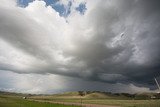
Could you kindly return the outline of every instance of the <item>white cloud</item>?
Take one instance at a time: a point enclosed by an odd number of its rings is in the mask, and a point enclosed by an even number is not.
[[[34,80],[34,78],[47,78],[46,75],[42,76],[41,74],[59,75],[82,78],[82,80],[75,79],[77,83],[84,80],[104,82],[104,84],[108,82],[112,83],[125,82],[137,83],[137,82],[141,81],[142,87],[145,82],[151,81],[153,77],[158,70],[156,67],[159,63],[159,39],[159,24],[156,22],[159,22],[159,12],[154,13],[155,9],[150,4],[148,8],[148,2],[144,5],[139,1],[126,1],[118,2],[117,0],[111,1],[110,0],[104,1],[100,0],[92,1],[88,0],[72,1],[71,12],[67,17],[62,17],[50,6],[46,6],[45,2],[43,1],[36,0],[31,3],[25,8],[17,7],[16,2],[11,0],[2,0],[3,4],[0,4],[0,70],[7,70],[23,74],[29,78],[16,85],[18,87],[25,83],[24,89],[30,90],[27,92],[42,92],[47,90],[41,88],[46,86],[38,87],[41,81],[35,81],[34,84],[39,84],[32,90],[33,85],[30,80]],[[86,6],[87,10],[84,15],[79,14],[75,9],[81,2],[86,2]],[[62,1],[58,2],[68,6],[68,1],[60,0]],[[143,8],[150,10],[148,17],[145,16],[146,10],[143,10]],[[129,89],[135,91],[136,91],[134,85]],[[48,87],[51,85],[46,85],[49,89],[54,87]],[[48,82],[49,78],[43,81]],[[32,77],[27,75],[35,75]],[[147,75],[148,80],[145,79]],[[153,69],[156,72],[152,72]],[[63,88],[61,87],[57,89]]]
[[[1,69],[0,74],[1,74],[0,77],[1,84],[0,85],[0,90],[16,92],[29,93],[38,93],[36,94],[43,93],[55,93],[59,92],[64,89],[65,90],[67,88],[66,83],[69,82],[65,77],[52,74],[48,75],[32,74],[19,74],[8,71],[2,71]]]

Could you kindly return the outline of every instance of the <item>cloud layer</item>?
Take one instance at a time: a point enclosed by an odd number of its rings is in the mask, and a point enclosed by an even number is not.
[[[153,78],[159,74],[160,66],[160,48],[159,50],[160,42],[159,30],[160,26],[160,9],[158,0],[149,1],[141,0],[123,0],[120,2],[117,0],[109,1],[111,0],[98,0],[92,1],[88,0],[72,1],[58,1],[68,7],[67,2],[71,2],[70,13],[67,17],[63,17],[50,6],[46,6],[45,2],[36,0],[24,8],[17,6],[16,1],[12,0],[2,0],[2,4],[0,4],[0,70],[13,72],[25,75],[40,75],[44,74],[51,75],[68,76],[65,78],[75,78],[75,84],[80,83],[80,87],[83,86],[83,82],[79,83],[79,79],[82,81],[90,81],[85,87],[89,90],[90,83],[96,81],[98,86],[101,84],[108,84],[108,86],[112,84],[120,84],[125,85],[129,84],[140,86],[144,86],[152,88],[154,84]],[[84,3],[86,7],[86,11],[82,15],[75,9],[80,3]]]

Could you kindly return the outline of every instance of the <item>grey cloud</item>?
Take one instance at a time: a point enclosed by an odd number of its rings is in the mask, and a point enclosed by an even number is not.
[[[88,90],[95,91],[95,90],[99,91],[118,92],[127,92],[131,93],[142,92],[150,92],[149,88],[141,87],[136,87],[135,85],[131,84],[126,85],[119,83],[115,84],[111,84],[94,81],[89,81],[83,80],[79,78],[76,78],[63,76],[51,74],[52,75],[47,75],[29,74],[18,74],[13,72],[5,71],[1,70],[0,74],[0,81],[2,82],[0,85],[0,90],[5,91],[19,92],[26,93],[35,93],[40,94],[44,93],[46,94],[63,92],[67,91]]]
[[[45,32],[41,32],[42,28],[36,23],[30,19],[29,18],[26,14],[21,12],[20,10],[14,11],[10,9],[5,9],[1,8],[0,11],[1,15],[0,16],[0,22],[1,22],[0,26],[1,38],[5,40],[9,43],[17,48],[19,48],[24,51],[28,53],[38,57],[41,58],[45,57],[45,58],[49,57],[41,48],[35,41],[35,35],[44,35],[40,33],[44,33]]]
[[[75,39],[75,46],[77,46],[77,50],[72,52],[71,51],[67,52],[72,56],[74,56],[78,59],[86,62],[88,69],[92,69],[93,75],[90,75],[90,79],[103,81],[104,79],[99,78],[97,75],[105,72],[107,76],[111,74],[115,75],[120,74],[124,77],[127,77],[125,81],[128,82],[144,84],[154,84],[153,77],[158,73],[159,69],[159,55],[160,51],[158,47],[159,45],[159,21],[160,17],[159,13],[159,9],[157,6],[158,1],[152,1],[148,2],[142,1],[125,1],[125,0],[119,3],[118,1],[112,1],[116,3],[115,4],[111,2],[111,6],[103,1],[101,1],[91,10],[87,13],[86,17],[89,17],[89,24],[94,30],[94,35],[91,41],[87,42],[82,38]],[[124,31],[124,37],[119,39],[120,40],[115,41],[115,46],[111,47],[105,46],[110,44],[112,40],[116,40],[114,38],[118,37]],[[110,79],[112,82],[119,82],[118,77]],[[107,79],[106,78],[106,82],[111,81]]]
[[[62,53],[58,55],[61,55],[65,58],[72,58],[66,63],[58,63],[46,49],[42,48],[42,44],[38,37],[43,37],[48,34],[44,27],[40,25],[22,11],[18,10],[6,10],[2,8],[0,10],[0,38],[9,43],[13,46],[19,49],[25,53],[29,54],[33,57],[35,57],[41,61],[45,61],[47,65],[39,65],[35,63],[27,69],[14,68],[14,65],[5,65],[5,67],[1,61],[0,69],[9,70],[20,73],[38,73],[42,74],[49,73],[63,75],[85,79],[92,81],[97,81],[109,83],[126,83],[124,84],[133,83],[138,85],[140,84],[144,86],[151,86],[154,84],[153,77],[159,75],[160,65],[160,59],[159,57],[160,53],[159,44],[160,38],[159,33],[160,23],[160,13],[159,4],[158,0],[149,1],[139,0],[124,0],[120,2],[118,0],[108,1],[103,1],[99,0],[91,10],[87,9],[83,19],[86,26],[81,26],[80,23],[76,22],[75,26],[70,25],[71,22],[74,16],[68,16],[69,21],[68,23],[69,29],[73,29],[71,43],[76,48],[72,50],[68,49],[65,49],[64,41],[59,41],[64,48],[59,47],[53,48],[53,50],[60,50]],[[85,30],[86,31],[90,29],[92,29],[91,33],[87,35],[91,35],[91,39],[87,40],[84,35]],[[50,48],[56,42],[48,46]],[[121,36],[122,32],[124,34],[122,38]],[[84,30],[79,28],[84,27]],[[58,36],[53,34],[52,36]],[[41,36],[34,36],[39,35]]]

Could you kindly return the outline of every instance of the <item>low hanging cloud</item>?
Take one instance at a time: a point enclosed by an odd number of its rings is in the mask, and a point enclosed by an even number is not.
[[[0,4],[0,70],[4,70],[22,74],[53,74],[80,78],[84,80],[115,84],[120,83],[125,84],[129,84],[131,83],[140,86],[146,86],[150,87],[154,84],[153,78],[159,74],[160,66],[160,48],[159,50],[160,40],[159,31],[160,25],[160,9],[158,0],[149,1],[141,0],[123,0],[120,2],[117,0],[109,1],[111,0],[97,0],[93,1],[87,0],[83,0],[80,2],[72,1],[72,4],[70,8],[70,13],[67,17],[63,17],[50,6],[46,6],[45,2],[36,0],[36,1],[31,2],[26,8],[18,7],[15,1],[11,0],[2,0],[2,4]],[[76,9],[79,3],[83,3],[87,6],[84,14],[80,14]],[[65,4],[67,3],[63,0],[58,3]]]
[[[52,74],[47,75],[35,74],[20,74],[8,71],[1,71],[0,80],[1,81],[0,88],[1,91],[17,92],[22,93],[33,93],[40,94],[45,93],[43,94],[58,93],[68,91],[86,90],[95,91],[95,90],[99,91],[118,92],[126,92],[130,93],[145,92],[150,92],[150,89],[145,87],[138,87],[132,84],[127,84],[127,85],[119,83],[113,84],[104,83],[96,81],[88,81],[78,78],[71,77],[65,76],[56,75]]]

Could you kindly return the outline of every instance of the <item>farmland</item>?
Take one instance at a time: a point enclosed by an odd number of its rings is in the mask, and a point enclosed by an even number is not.
[[[10,94],[2,94],[1,92],[0,97],[0,107],[72,107],[68,105],[56,104],[44,102],[43,103],[41,102],[30,101],[25,99],[23,99],[22,94],[12,94],[14,95]],[[74,107],[78,107],[76,106],[71,106]]]
[[[37,95],[19,94],[7,94],[1,93],[0,96],[0,107],[75,107],[79,106],[94,107],[133,107],[160,107],[160,100],[158,99],[147,99],[150,98],[146,96],[149,94],[147,94],[134,95],[134,100],[132,96],[128,94],[110,94],[106,93],[94,92],[87,94],[83,96],[79,95],[78,92],[72,92],[68,93],[59,94],[51,95]],[[27,96],[27,99],[23,99],[23,96]],[[96,105],[98,106],[95,106]]]

